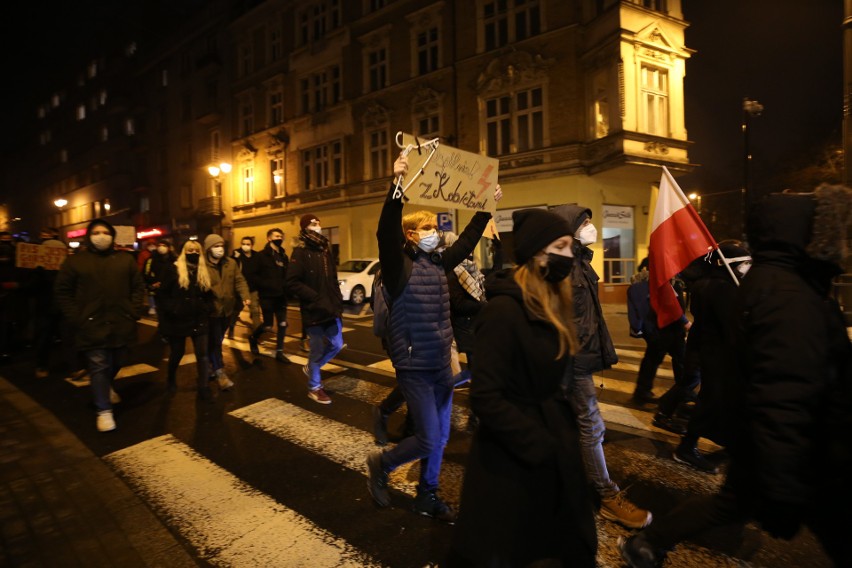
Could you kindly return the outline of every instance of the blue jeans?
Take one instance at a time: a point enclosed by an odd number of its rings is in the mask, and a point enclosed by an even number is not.
[[[121,347],[119,348],[105,348],[86,350],[84,354],[87,360],[92,392],[95,406],[98,412],[112,410],[112,404],[110,400],[110,393],[114,379],[121,367],[127,348]]]
[[[211,317],[209,320],[208,343],[208,356],[210,363],[210,373],[211,375],[220,369],[223,369],[224,365],[222,351],[222,345],[229,323],[229,318],[225,317]]]
[[[579,430],[582,456],[588,479],[602,498],[610,498],[619,492],[618,486],[610,479],[602,446],[605,432],[605,427],[598,404],[593,375],[575,375],[570,391],[570,404],[576,416]]]
[[[434,371],[407,371],[397,370],[397,382],[402,391],[410,414],[413,420],[415,435],[404,439],[393,448],[381,454],[383,471],[390,472],[402,465],[421,458],[418,491],[435,491],[438,487],[444,448],[449,438],[453,388],[449,385],[452,378],[452,370],[448,367]]]
[[[333,321],[328,323],[310,326],[305,329],[309,340],[310,351],[308,364],[309,370],[309,390],[315,390],[321,387],[321,368],[340,352],[343,346],[342,331],[342,318],[337,318]]]

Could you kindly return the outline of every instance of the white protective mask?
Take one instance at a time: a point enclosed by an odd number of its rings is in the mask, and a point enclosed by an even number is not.
[[[225,250],[223,246],[213,246],[215,247],[211,247],[210,252],[212,257],[218,259],[223,257],[225,252]]]
[[[90,240],[92,244],[96,249],[100,251],[104,251],[108,249],[112,246],[113,241],[113,237],[109,234],[97,234],[90,236]]]
[[[586,246],[593,244],[597,241],[597,229],[592,223],[588,223],[582,227],[577,231],[576,237],[579,241],[581,245]]]
[[[168,247],[164,246],[158,246],[157,248],[157,252],[162,255],[166,254],[168,251],[169,250]]]
[[[321,226],[311,226],[307,228],[319,234],[322,234],[322,230]]]
[[[243,251],[247,253],[251,251],[252,249],[251,245],[242,245],[241,248]]]
[[[736,272],[739,278],[742,279],[750,269],[752,265],[752,260],[750,256],[741,256],[743,257],[738,257],[727,259],[728,264],[732,266]],[[732,265],[736,264],[736,266]]]
[[[420,238],[418,243],[418,247],[425,252],[430,253],[435,250],[440,240],[436,230],[428,231],[418,231]]]

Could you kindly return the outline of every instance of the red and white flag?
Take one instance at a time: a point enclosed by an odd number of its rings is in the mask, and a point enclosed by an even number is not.
[[[663,165],[658,198],[653,218],[649,246],[649,278],[651,307],[656,311],[658,327],[662,328],[676,321],[684,314],[670,281],[676,275],[683,270],[695,259],[706,254],[716,248],[716,242],[666,167]]]

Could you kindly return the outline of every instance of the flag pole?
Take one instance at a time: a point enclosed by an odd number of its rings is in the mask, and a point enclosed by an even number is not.
[[[720,247],[717,246],[716,251],[721,258],[728,272],[734,281],[737,287],[740,285],[739,279],[735,275],[726,258],[722,252]]]

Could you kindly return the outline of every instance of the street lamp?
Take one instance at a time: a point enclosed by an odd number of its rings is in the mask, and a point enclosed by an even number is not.
[[[221,181],[220,174],[227,174],[231,172],[232,166],[226,162],[222,162],[218,165],[212,165],[208,166],[208,172],[215,181],[216,182],[215,187],[216,196],[221,197]]]
[[[58,198],[52,203],[58,208],[63,208],[68,202],[66,199],[62,198]]]
[[[750,118],[753,116],[760,116],[765,107],[757,101],[744,96],[742,110],[742,124],[744,156],[743,184],[741,189],[742,195],[742,230],[743,240],[746,241],[746,225],[748,212],[750,204],[750,189],[749,185],[750,181],[750,169],[752,157],[749,146],[749,134]]]

